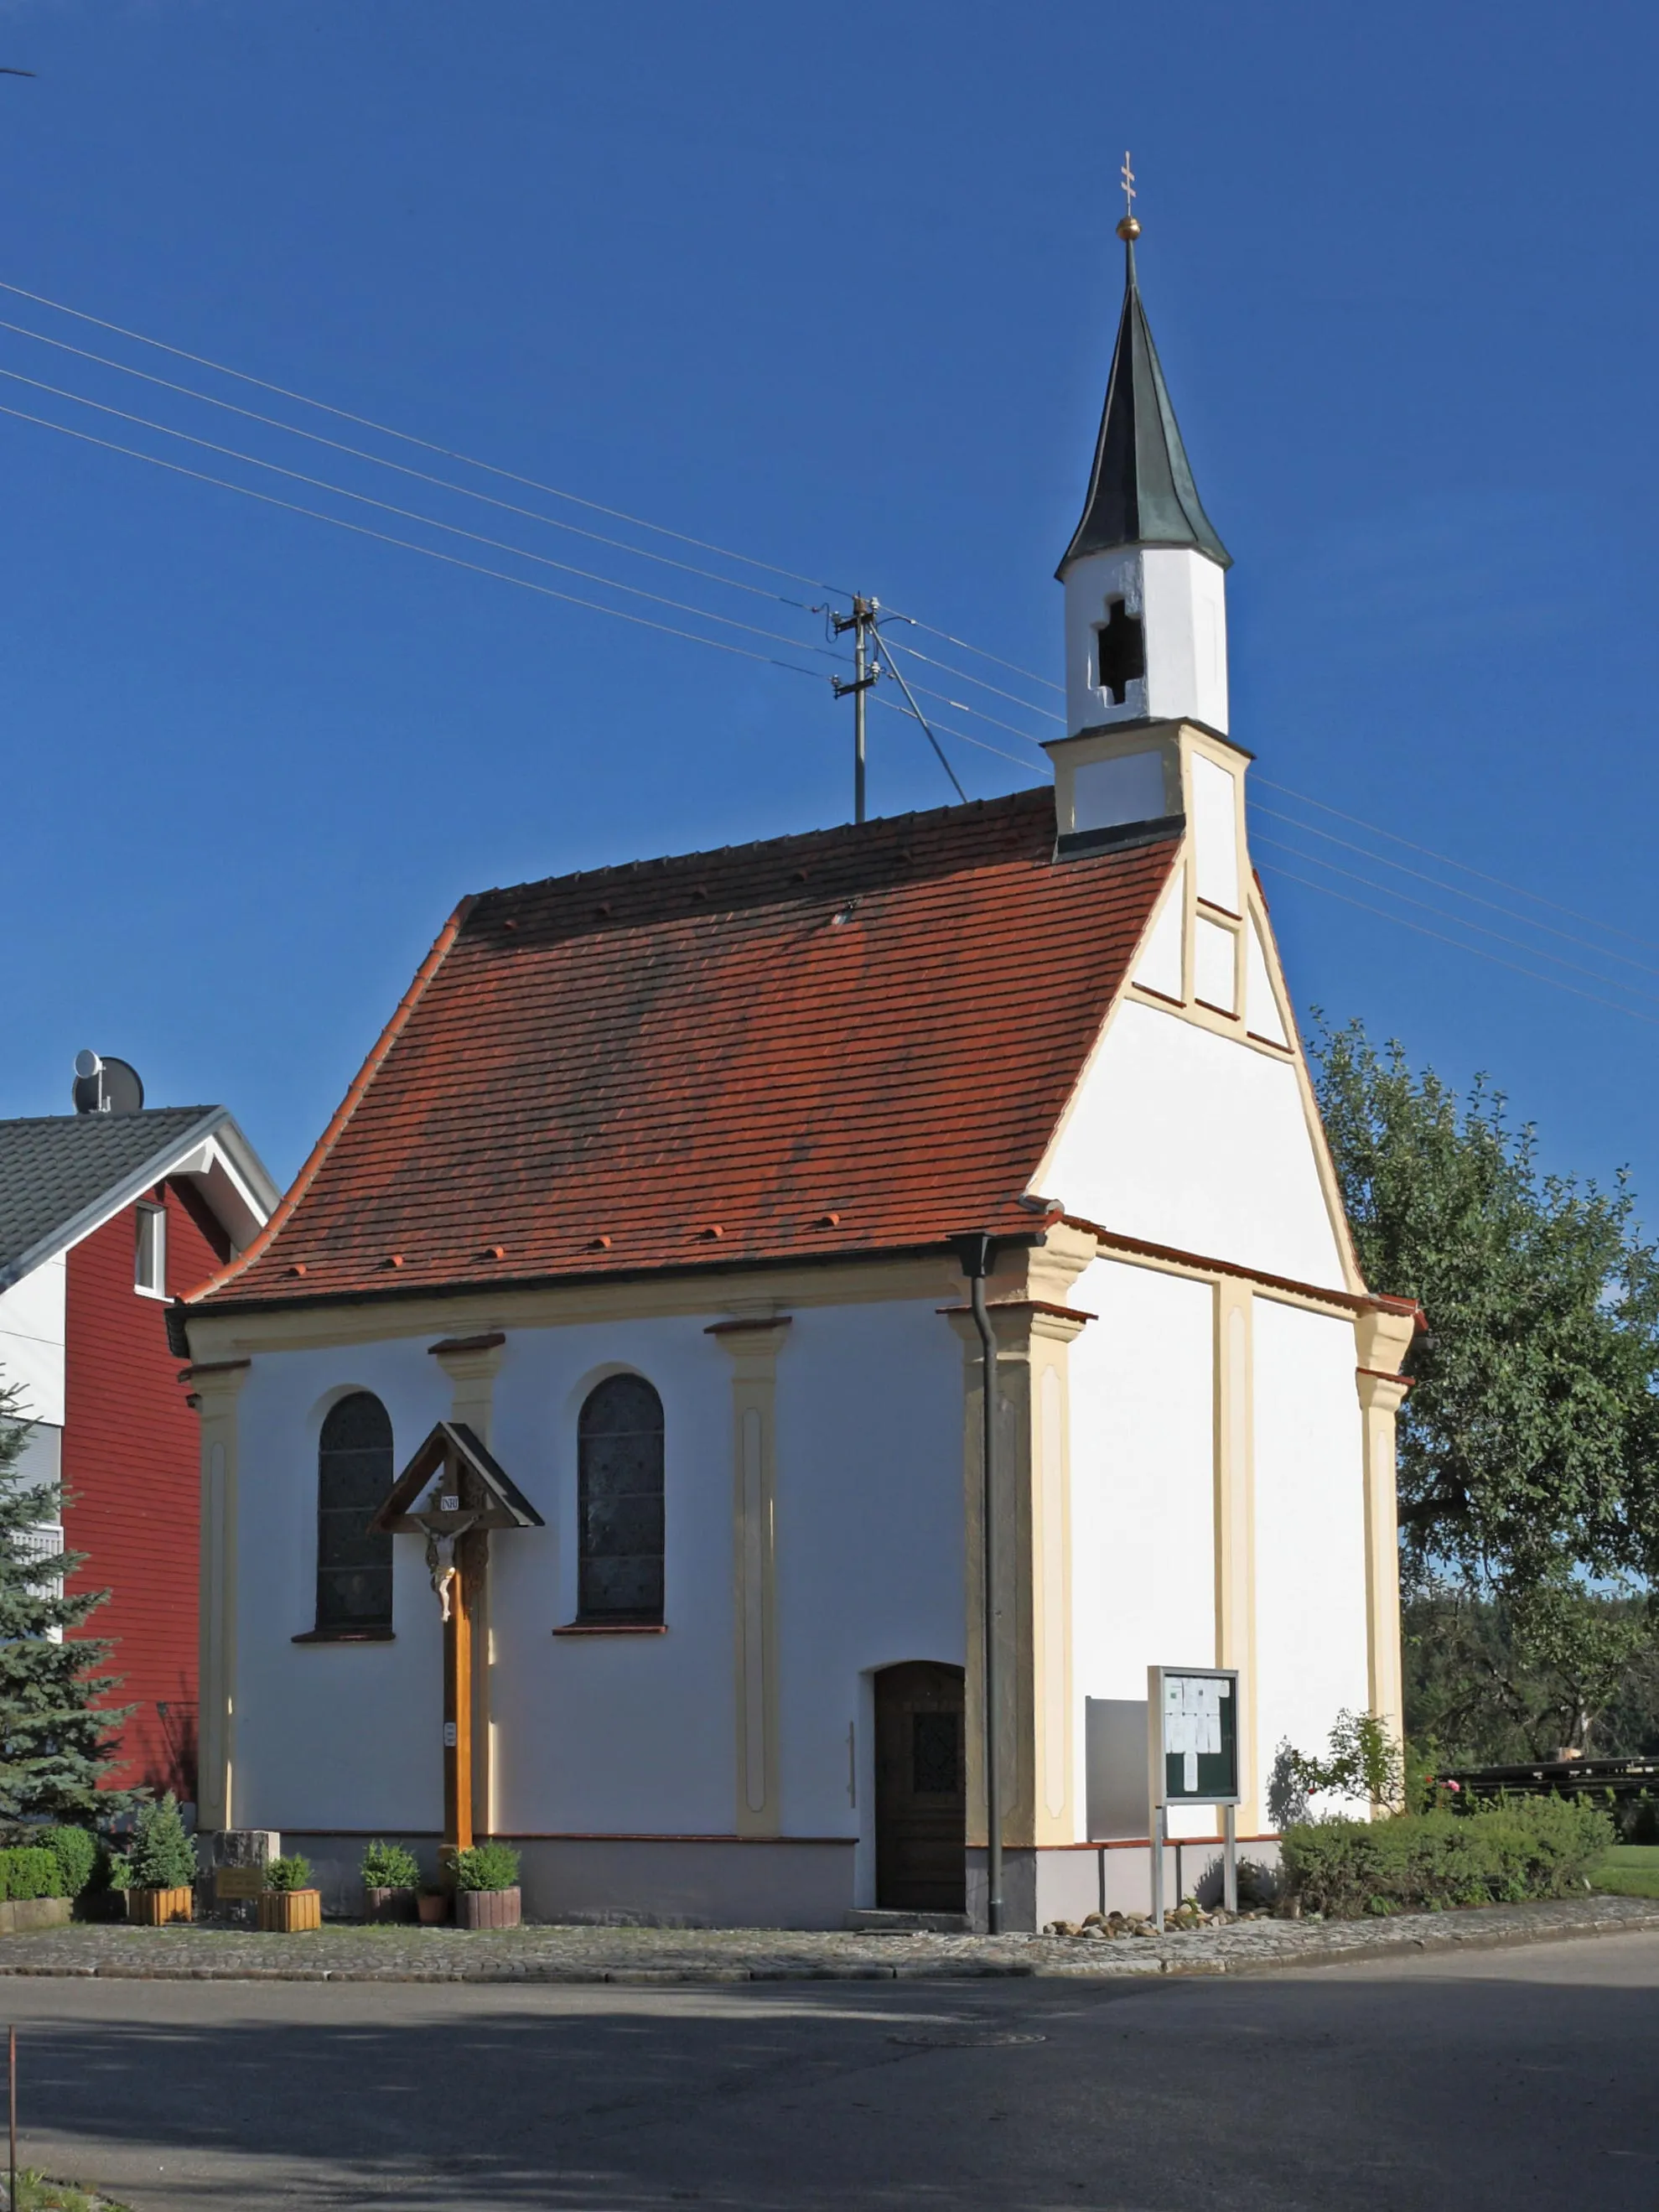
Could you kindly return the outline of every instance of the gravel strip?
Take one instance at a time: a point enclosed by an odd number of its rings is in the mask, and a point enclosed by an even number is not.
[[[1348,1922],[1250,1921],[1158,1938],[945,1936],[553,1925],[495,1932],[328,1924],[322,1931],[288,1936],[204,1926],[149,1929],[99,1923],[0,1938],[0,1975],[153,1979],[608,1984],[647,1986],[769,1981],[1041,1977],[1095,1981],[1169,1974],[1236,1973],[1371,1955],[1509,1945],[1659,1928],[1659,1900],[1601,1897]]]

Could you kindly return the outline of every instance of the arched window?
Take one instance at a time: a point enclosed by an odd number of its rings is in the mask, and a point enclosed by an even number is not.
[[[579,1619],[585,1621],[653,1625],[662,1622],[664,1604],[664,1416],[660,1399],[653,1386],[635,1375],[617,1375],[598,1384],[584,1401],[578,1423]]]
[[[381,1401],[370,1393],[358,1391],[338,1401],[327,1413],[321,1429],[319,1454],[316,1626],[319,1631],[390,1630],[392,1616],[392,1540],[390,1534],[370,1533],[367,1522],[388,1494],[393,1481],[392,1424]]]

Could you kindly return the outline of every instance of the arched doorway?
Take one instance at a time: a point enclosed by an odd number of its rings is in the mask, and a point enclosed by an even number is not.
[[[884,1668],[875,1674],[875,1812],[878,1906],[893,1911],[964,1911],[966,1820],[963,1669],[935,1662],[908,1662]]]

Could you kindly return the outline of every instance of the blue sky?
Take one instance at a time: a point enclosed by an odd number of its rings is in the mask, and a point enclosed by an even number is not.
[[[1057,679],[1061,605],[1051,573],[1079,508],[1120,298],[1116,166],[1134,148],[1146,301],[1207,507],[1229,546],[1235,732],[1269,779],[1588,918],[1553,911],[1263,789],[1266,804],[1424,872],[1427,883],[1264,817],[1259,830],[1352,874],[1260,849],[1323,891],[1267,874],[1297,1001],[1362,1018],[1458,1079],[1486,1068],[1542,1130],[1550,1164],[1659,1185],[1651,1113],[1659,980],[1653,875],[1659,468],[1651,428],[1656,213],[1649,108],[1659,32],[1651,8],[1170,4],[684,5],[259,0],[14,0],[0,8],[0,60],[40,74],[0,80],[0,280],[512,471],[883,601]],[[825,824],[849,811],[848,712],[810,679],[575,608],[0,416],[0,691],[9,946],[0,1113],[61,1110],[79,1045],[131,1057],[157,1103],[225,1100],[283,1178],[297,1166],[459,895],[495,883]],[[441,492],[0,329],[0,402],[577,593],[588,585],[204,452],[13,380],[20,374],[791,638],[789,648],[690,619],[686,627],[810,663],[818,618]],[[455,467],[0,293],[0,318],[441,474]],[[939,805],[950,790],[914,725],[872,715],[873,809]],[[820,594],[475,474],[474,486],[811,603]],[[970,795],[1036,781],[1011,760],[945,741]],[[938,688],[1036,732],[1042,718],[947,678]],[[1336,891],[1485,949],[1486,959],[1338,902]],[[943,707],[939,719],[1041,766],[1028,744]],[[941,658],[1002,684],[994,665],[917,636]]]

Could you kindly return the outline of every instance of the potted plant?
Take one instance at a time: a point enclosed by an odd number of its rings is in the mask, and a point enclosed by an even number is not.
[[[365,1917],[373,1922],[408,1922],[416,1917],[416,1899],[420,1878],[418,1864],[415,1856],[404,1847],[376,1840],[367,1845],[360,1868],[365,1900]]]
[[[321,1929],[320,1890],[310,1886],[311,1867],[305,1856],[297,1854],[273,1858],[265,1868],[265,1889],[256,1898],[259,1929],[264,1932],[293,1933]]]
[[[127,1918],[143,1924],[162,1925],[173,1921],[190,1921],[193,1916],[193,1886],[198,1872],[196,1845],[185,1828],[174,1794],[171,1792],[139,1809],[129,1849],[111,1857],[111,1886],[125,1892]]]
[[[516,1928],[520,1923],[520,1853],[501,1842],[485,1842],[455,1854],[456,1916],[461,1927],[476,1929]]]

